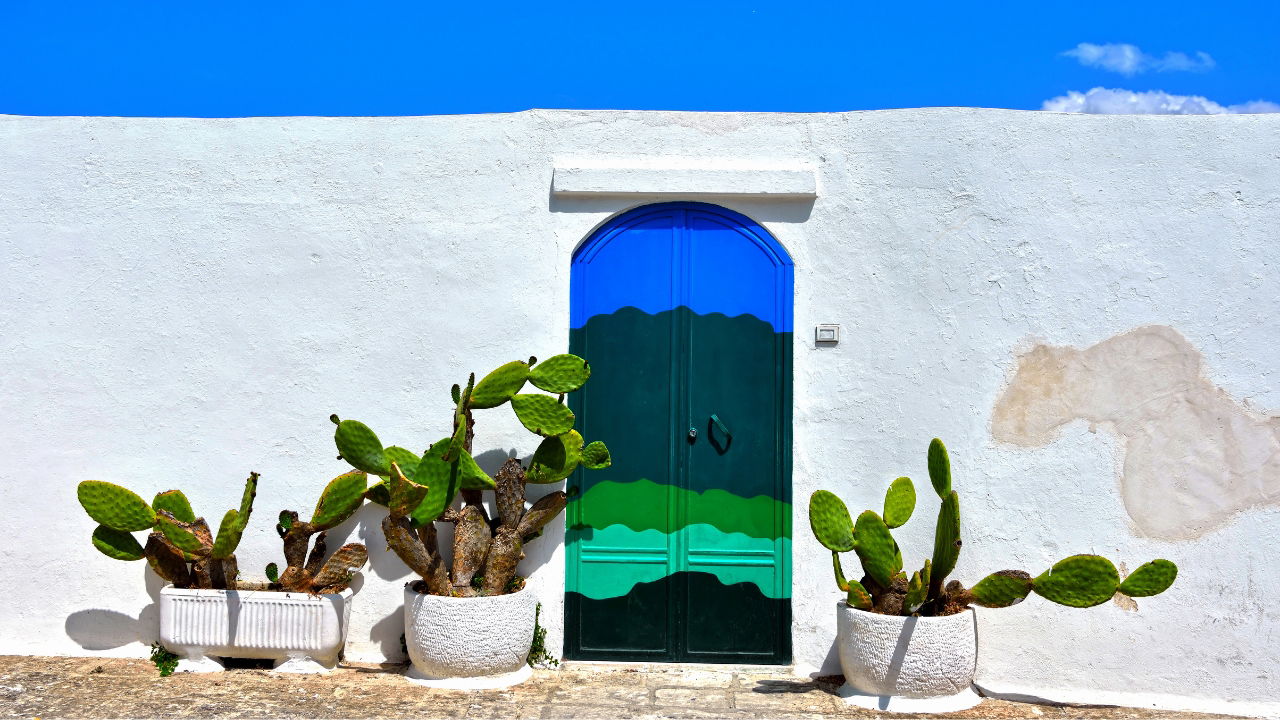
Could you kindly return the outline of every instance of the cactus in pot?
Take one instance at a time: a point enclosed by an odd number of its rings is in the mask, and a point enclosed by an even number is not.
[[[297,511],[285,510],[279,514],[276,530],[283,542],[286,568],[282,574],[274,562],[267,566],[266,573],[269,581],[286,591],[316,594],[340,592],[348,586],[354,572],[363,567],[368,557],[367,548],[361,543],[349,543],[336,550],[326,562],[326,532],[350,518],[363,503],[368,481],[366,472],[356,471],[343,474],[331,480],[322,492],[310,521],[301,521]]]
[[[573,427],[575,416],[563,403],[565,394],[580,389],[590,376],[590,367],[582,358],[564,353],[539,362],[534,358],[506,363],[476,382],[474,373],[465,386],[452,387],[452,432],[418,455],[398,446],[384,447],[374,432],[361,422],[330,417],[336,423],[335,442],[341,457],[358,470],[386,478],[368,491],[367,498],[389,508],[382,525],[389,547],[422,578],[418,591],[433,595],[459,597],[503,595],[522,586],[515,573],[526,543],[539,536],[543,527],[563,510],[567,499],[563,490],[547,494],[526,509],[526,483],[545,484],[563,481],[579,466],[594,470],[610,465],[609,452],[602,442],[586,444]],[[508,404],[524,427],[543,438],[527,466],[514,457],[507,460],[491,479],[472,458],[475,410],[496,408]],[[452,565],[447,567],[437,541],[435,521],[453,523]],[[491,518],[482,500],[485,489],[494,491],[496,514]],[[520,393],[527,383],[548,393]],[[464,502],[460,509],[451,506],[459,494]]]
[[[214,536],[204,518],[196,517],[187,498],[179,489],[158,493],[150,504],[128,489],[112,483],[94,480],[82,481],[77,488],[77,498],[90,517],[99,523],[92,536],[93,546],[104,554],[115,559],[131,561],[145,558],[156,574],[179,588],[236,589],[239,572],[234,553],[248,524],[259,476],[252,472],[246,481],[239,508],[229,510],[224,516]],[[151,530],[144,547],[131,533]]]
[[[1072,607],[1090,607],[1109,601],[1117,592],[1134,598],[1156,595],[1171,587],[1177,575],[1175,564],[1161,558],[1146,563],[1122,580],[1113,563],[1105,557],[1090,554],[1069,556],[1034,578],[1023,570],[1003,570],[987,576],[968,589],[956,580],[945,581],[954,568],[961,548],[959,496],[951,486],[950,460],[943,442],[934,438],[928,449],[928,468],[932,487],[941,500],[931,558],[909,576],[904,568],[902,554],[890,531],[908,521],[914,510],[916,497],[913,483],[905,477],[893,481],[885,496],[883,515],[867,509],[854,520],[842,500],[824,489],[812,493],[809,509],[811,527],[819,542],[831,552],[836,582],[851,607],[886,615],[942,616],[959,612],[973,604],[995,608],[1016,605],[1033,592],[1048,600]],[[845,577],[839,554],[856,552],[865,573],[860,580]]]

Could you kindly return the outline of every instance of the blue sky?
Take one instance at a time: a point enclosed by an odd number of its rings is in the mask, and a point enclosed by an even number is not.
[[[1226,3],[1161,1],[1059,2],[753,2],[486,2],[275,0],[164,1],[5,0],[0,5],[0,113],[50,115],[233,116],[260,115],[403,115],[518,111],[534,107],[711,110],[828,111],[930,106],[970,106],[1041,109],[1108,111],[1225,109],[1259,99],[1280,104],[1280,1]],[[1268,103],[1235,110],[1278,110]],[[1128,91],[1124,93],[1087,94],[1093,88]]]

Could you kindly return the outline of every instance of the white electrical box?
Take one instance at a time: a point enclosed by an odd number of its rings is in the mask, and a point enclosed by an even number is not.
[[[837,344],[839,340],[840,325],[836,324],[820,324],[815,327],[815,342],[819,344]]]

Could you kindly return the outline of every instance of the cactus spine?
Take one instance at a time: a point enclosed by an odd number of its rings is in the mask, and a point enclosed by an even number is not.
[[[93,532],[92,543],[100,552],[115,559],[128,561],[145,559],[157,575],[180,588],[236,589],[239,571],[234,553],[246,528],[256,493],[258,474],[252,472],[246,481],[239,508],[230,510],[224,515],[215,536],[204,519],[195,516],[185,495],[179,489],[158,493],[150,505],[138,495],[123,487],[107,482],[90,480],[81,482],[77,488],[77,498],[89,516],[100,524]],[[132,532],[150,530],[145,546],[137,542]]]
[[[1144,564],[1122,581],[1112,561],[1098,555],[1077,555],[1063,559],[1035,578],[1021,570],[1004,570],[988,575],[967,591],[958,581],[946,582],[947,576],[955,569],[962,545],[958,493],[953,489],[950,459],[943,442],[935,438],[929,445],[927,465],[933,489],[941,500],[936,527],[933,553],[921,569],[908,576],[902,569],[902,554],[890,531],[904,524],[913,514],[916,495],[909,477],[897,478],[886,493],[883,517],[870,510],[862,512],[854,523],[843,501],[828,491],[818,490],[811,496],[809,510],[811,528],[819,542],[832,552],[836,582],[851,607],[888,614],[935,616],[955,613],[972,604],[994,608],[1015,605],[1033,592],[1051,601],[1071,607],[1089,607],[1106,602],[1118,592],[1133,597],[1146,597],[1166,591],[1176,579],[1177,569],[1173,562],[1161,558]],[[865,575],[859,582],[844,577],[839,554],[851,551],[858,555]]]
[[[497,595],[512,591],[518,583],[515,572],[525,544],[541,534],[542,528],[564,509],[567,498],[563,491],[552,492],[526,509],[525,487],[528,483],[543,484],[562,481],[579,468],[602,469],[611,464],[608,448],[599,441],[588,444],[573,428],[575,418],[563,401],[564,394],[580,389],[590,376],[590,366],[581,358],[567,353],[538,362],[536,358],[507,362],[477,381],[472,374],[466,384],[452,387],[452,432],[429,447],[419,456],[397,447],[384,448],[375,433],[361,422],[331,418],[338,426],[334,439],[341,457],[360,470],[387,478],[367,491],[367,498],[389,508],[382,525],[389,547],[422,579],[419,589],[431,594],[456,596]],[[523,427],[543,438],[527,466],[515,458],[508,459],[490,479],[471,457],[474,431],[473,410],[497,408],[508,403]],[[454,523],[453,566],[447,569],[437,543],[436,522]],[[482,500],[482,490],[494,490],[496,515],[491,518]],[[527,384],[555,395],[521,392]],[[463,507],[452,507],[460,494]]]

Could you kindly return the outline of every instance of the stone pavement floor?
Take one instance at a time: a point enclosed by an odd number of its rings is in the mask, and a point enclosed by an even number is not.
[[[807,679],[758,669],[717,666],[636,666],[569,664],[559,670],[538,670],[530,681],[505,691],[448,691],[420,688],[402,679],[400,665],[346,664],[326,676],[300,676],[245,669],[212,674],[178,674],[162,679],[147,660],[0,656],[0,718],[409,718],[552,719],[597,718],[607,720],[707,718],[788,720],[795,719],[906,717],[845,707],[836,693],[841,677]],[[1013,719],[1223,718],[1228,716],[1109,707],[1040,705],[985,699],[977,708],[939,717]]]

